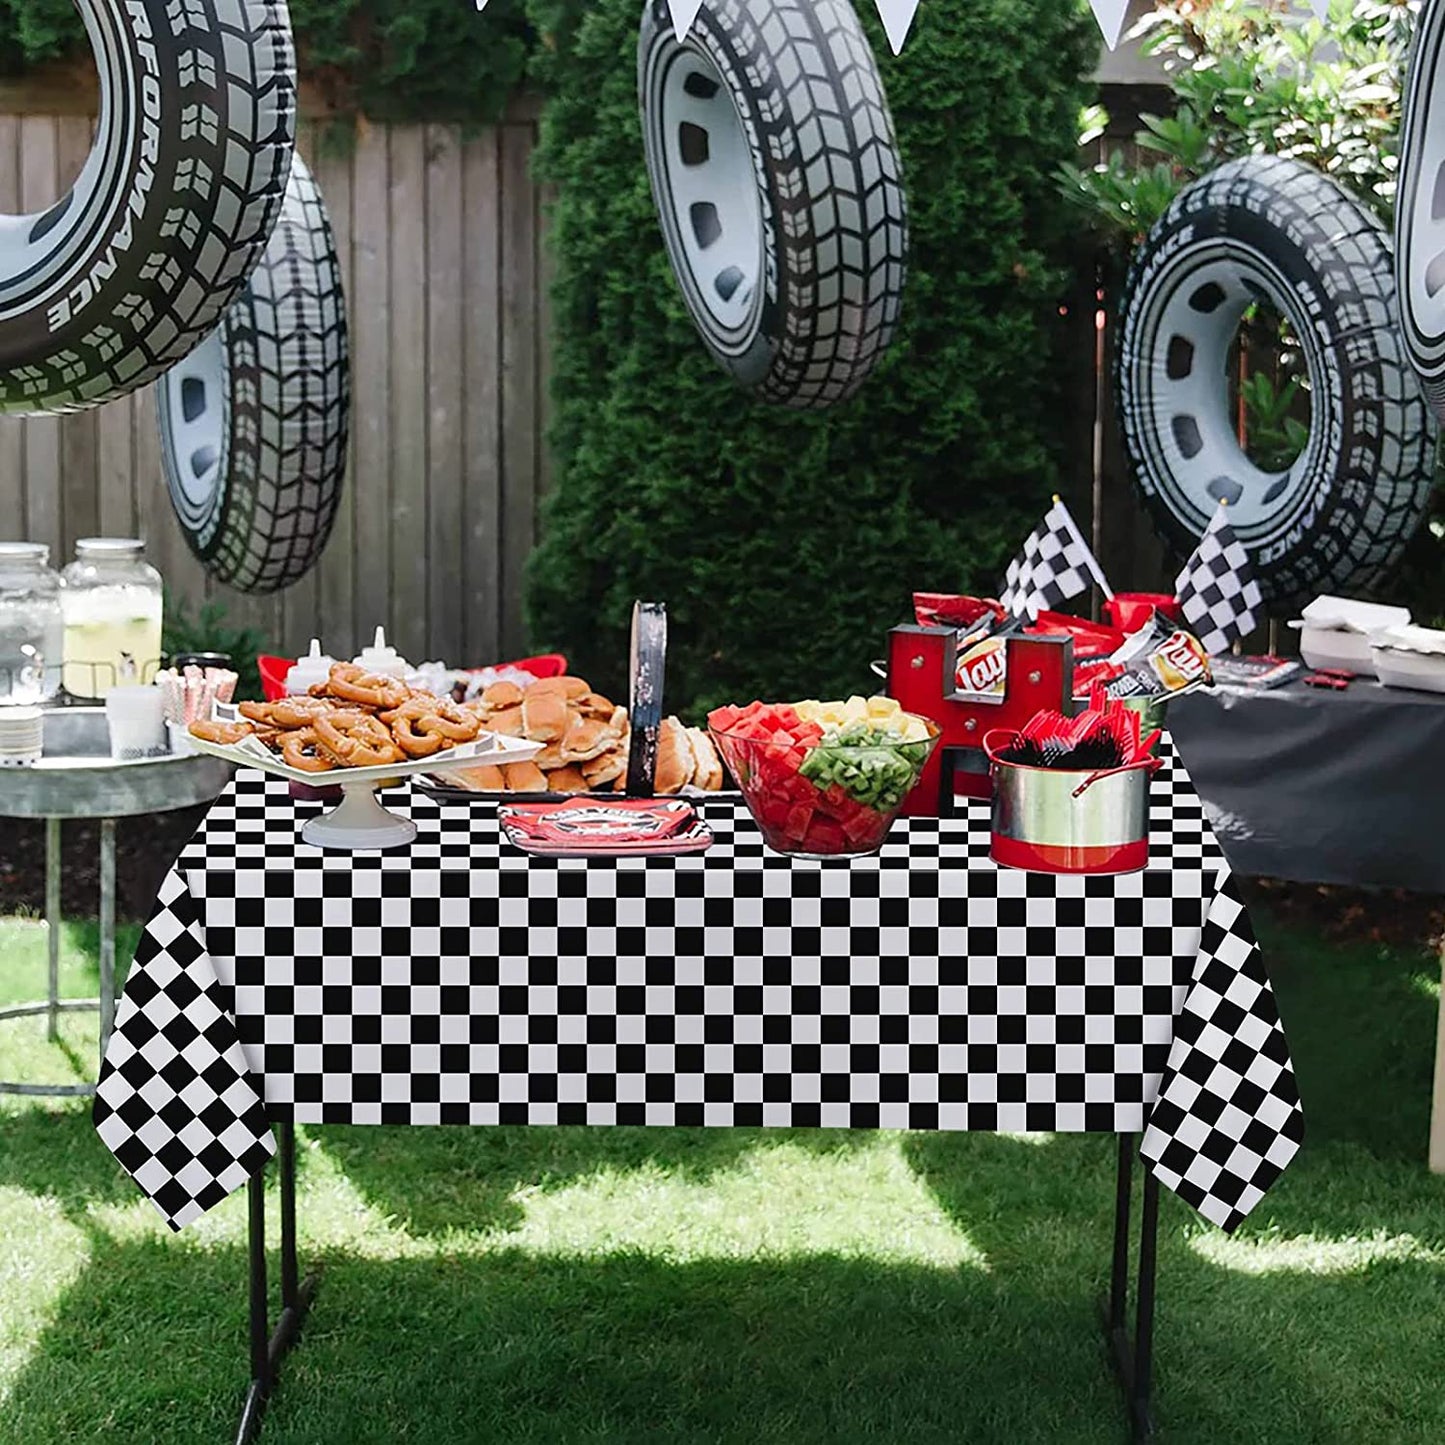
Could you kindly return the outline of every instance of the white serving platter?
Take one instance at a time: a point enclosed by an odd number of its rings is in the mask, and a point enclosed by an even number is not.
[[[344,798],[333,810],[310,820],[302,827],[303,840],[316,846],[353,850],[381,849],[410,843],[416,836],[415,824],[384,809],[375,797],[378,787],[397,779],[424,773],[437,774],[485,764],[501,765],[530,760],[543,750],[545,744],[484,732],[475,740],[426,758],[363,768],[336,768],[321,773],[296,769],[251,736],[236,744],[217,744],[190,735],[189,741],[195,750],[242,767],[252,767],[313,788],[340,787]],[[217,704],[214,715],[217,721],[238,721],[236,707]]]

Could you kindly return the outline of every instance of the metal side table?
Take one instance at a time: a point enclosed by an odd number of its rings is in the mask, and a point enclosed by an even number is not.
[[[110,1038],[117,996],[115,981],[115,822],[119,818],[179,810],[214,800],[228,783],[232,767],[218,759],[194,754],[125,763],[111,758],[104,708],[74,707],[51,710],[45,717],[44,756],[34,767],[0,769],[0,818],[46,820],[46,868],[45,913],[48,936],[48,995],[45,1001],[0,1009],[0,1021],[46,1014],[48,1039],[58,1041],[58,1019],[61,1012],[99,1011],[102,1056]],[[59,998],[61,826],[65,819],[100,820],[100,997],[92,1001]],[[0,1094],[68,1097],[94,1094],[93,1084],[30,1084],[0,1080]]]

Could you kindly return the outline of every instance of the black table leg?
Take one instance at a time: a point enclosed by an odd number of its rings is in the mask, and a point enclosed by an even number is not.
[[[1114,1238],[1110,1293],[1105,1308],[1105,1328],[1116,1373],[1124,1389],[1132,1443],[1142,1445],[1154,1439],[1151,1406],[1159,1185],[1151,1172],[1144,1168],[1138,1255],[1135,1326],[1132,1340],[1128,1329],[1129,1257],[1134,1135],[1119,1137]]]
[[[234,1445],[252,1445],[259,1435],[266,1406],[276,1382],[281,1361],[296,1340],[318,1283],[314,1274],[298,1284],[296,1225],[294,1126],[288,1121],[278,1127],[279,1143],[278,1158],[281,1199],[281,1253],[282,1309],[274,1332],[269,1331],[265,1220],[264,1170],[252,1176],[248,1184],[250,1313],[249,1326],[251,1377]]]

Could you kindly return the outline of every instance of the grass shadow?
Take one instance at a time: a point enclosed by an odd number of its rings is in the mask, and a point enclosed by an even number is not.
[[[509,1230],[521,1223],[525,1213],[515,1197],[522,1191],[552,1191],[605,1171],[623,1174],[651,1164],[698,1182],[733,1167],[751,1150],[789,1144],[820,1154],[850,1151],[874,1137],[869,1131],[504,1125],[480,1127],[330,1126],[314,1132],[315,1145],[337,1163],[371,1206],[403,1223],[410,1233],[424,1237],[478,1229]]]
[[[139,1197],[134,1183],[100,1141],[91,1122],[91,1104],[89,1099],[62,1107],[29,1107],[0,1114],[0,1187],[12,1187],[37,1196],[53,1197],[69,1217],[78,1218],[95,1202],[129,1204]]]
[[[826,1256],[673,1262],[635,1254],[580,1258],[516,1252],[396,1259],[332,1258],[300,1347],[288,1361],[265,1431],[267,1445],[359,1445],[574,1442],[829,1445],[888,1441],[1116,1445],[1122,1414],[1096,1325],[1093,1290],[1102,1277],[1108,1231],[1095,1231],[1068,1273],[1030,1267],[1027,1244],[1045,1221],[1026,1211],[1015,1215],[1014,1269],[938,1268]],[[1308,1276],[1250,1277],[1224,1272],[1171,1241],[1159,1328],[1160,1445],[1234,1445],[1258,1439],[1292,1445],[1353,1445],[1368,1438],[1423,1445],[1445,1432],[1445,1403],[1430,1381],[1432,1323],[1423,1304],[1439,1290],[1438,1270],[1407,1263],[1349,1282]],[[245,1381],[245,1265],[242,1251],[103,1241],[67,1292],[15,1384],[0,1429],[3,1445],[53,1445],[97,1438],[174,1445],[229,1438]]]

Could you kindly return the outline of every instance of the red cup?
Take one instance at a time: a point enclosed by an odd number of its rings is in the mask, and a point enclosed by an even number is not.
[[[1156,612],[1168,621],[1174,623],[1183,623],[1182,608],[1176,597],[1171,594],[1132,592],[1123,592],[1106,601],[1103,608],[1105,618],[1110,625],[1129,635],[1147,625],[1152,615]]]

